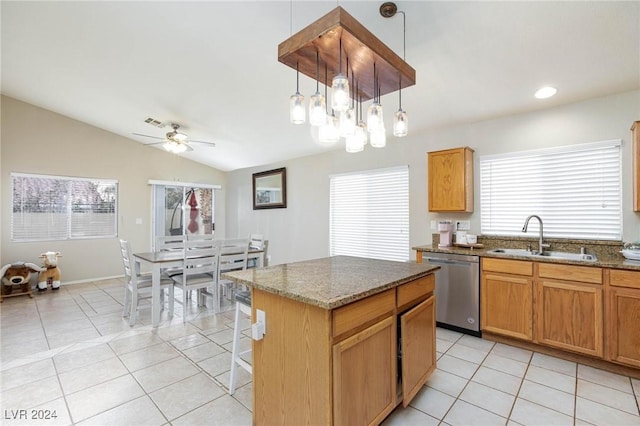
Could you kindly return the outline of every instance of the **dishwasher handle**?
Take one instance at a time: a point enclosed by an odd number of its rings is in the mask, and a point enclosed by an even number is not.
[[[465,266],[470,266],[474,264],[473,262],[463,261],[459,261],[435,258],[425,258],[426,262],[434,264],[458,265]]]

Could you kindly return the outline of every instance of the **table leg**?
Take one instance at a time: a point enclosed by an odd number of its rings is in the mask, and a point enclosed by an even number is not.
[[[160,302],[160,264],[154,263],[152,270],[152,327],[158,327],[160,320],[161,305]]]

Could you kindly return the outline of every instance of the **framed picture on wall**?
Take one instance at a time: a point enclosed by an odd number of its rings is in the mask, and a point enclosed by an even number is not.
[[[261,209],[286,208],[287,204],[286,193],[286,168],[281,168],[253,174],[253,210]]]

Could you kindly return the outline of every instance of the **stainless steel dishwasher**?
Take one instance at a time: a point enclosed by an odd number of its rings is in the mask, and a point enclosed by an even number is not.
[[[480,337],[480,308],[479,257],[475,256],[444,253],[423,253],[423,261],[442,267],[436,273],[435,295],[436,299],[436,325]]]

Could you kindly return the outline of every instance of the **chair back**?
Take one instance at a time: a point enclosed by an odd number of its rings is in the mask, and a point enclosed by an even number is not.
[[[212,240],[214,239],[214,235],[212,234],[187,234],[187,240]]]
[[[183,278],[188,281],[189,277],[204,274],[210,275],[213,280],[218,274],[218,268],[220,248],[218,244],[212,240],[196,239],[198,240],[187,240],[184,244],[184,259]]]
[[[120,239],[120,247],[122,256],[126,282],[127,284],[136,285],[137,283],[137,277],[136,264],[133,258],[129,242],[125,240]]]
[[[255,249],[260,250],[264,249],[264,239],[262,234],[250,234],[249,239],[249,246],[251,249]]]
[[[235,239],[233,240],[224,240],[220,248],[220,258],[219,273],[227,272],[237,270],[245,270],[247,267],[247,259],[249,244],[249,239]]]
[[[160,236],[156,238],[156,245],[155,250],[158,251],[180,250],[184,250],[185,246],[185,242],[187,241],[187,237],[183,235],[178,235],[176,236]]]

